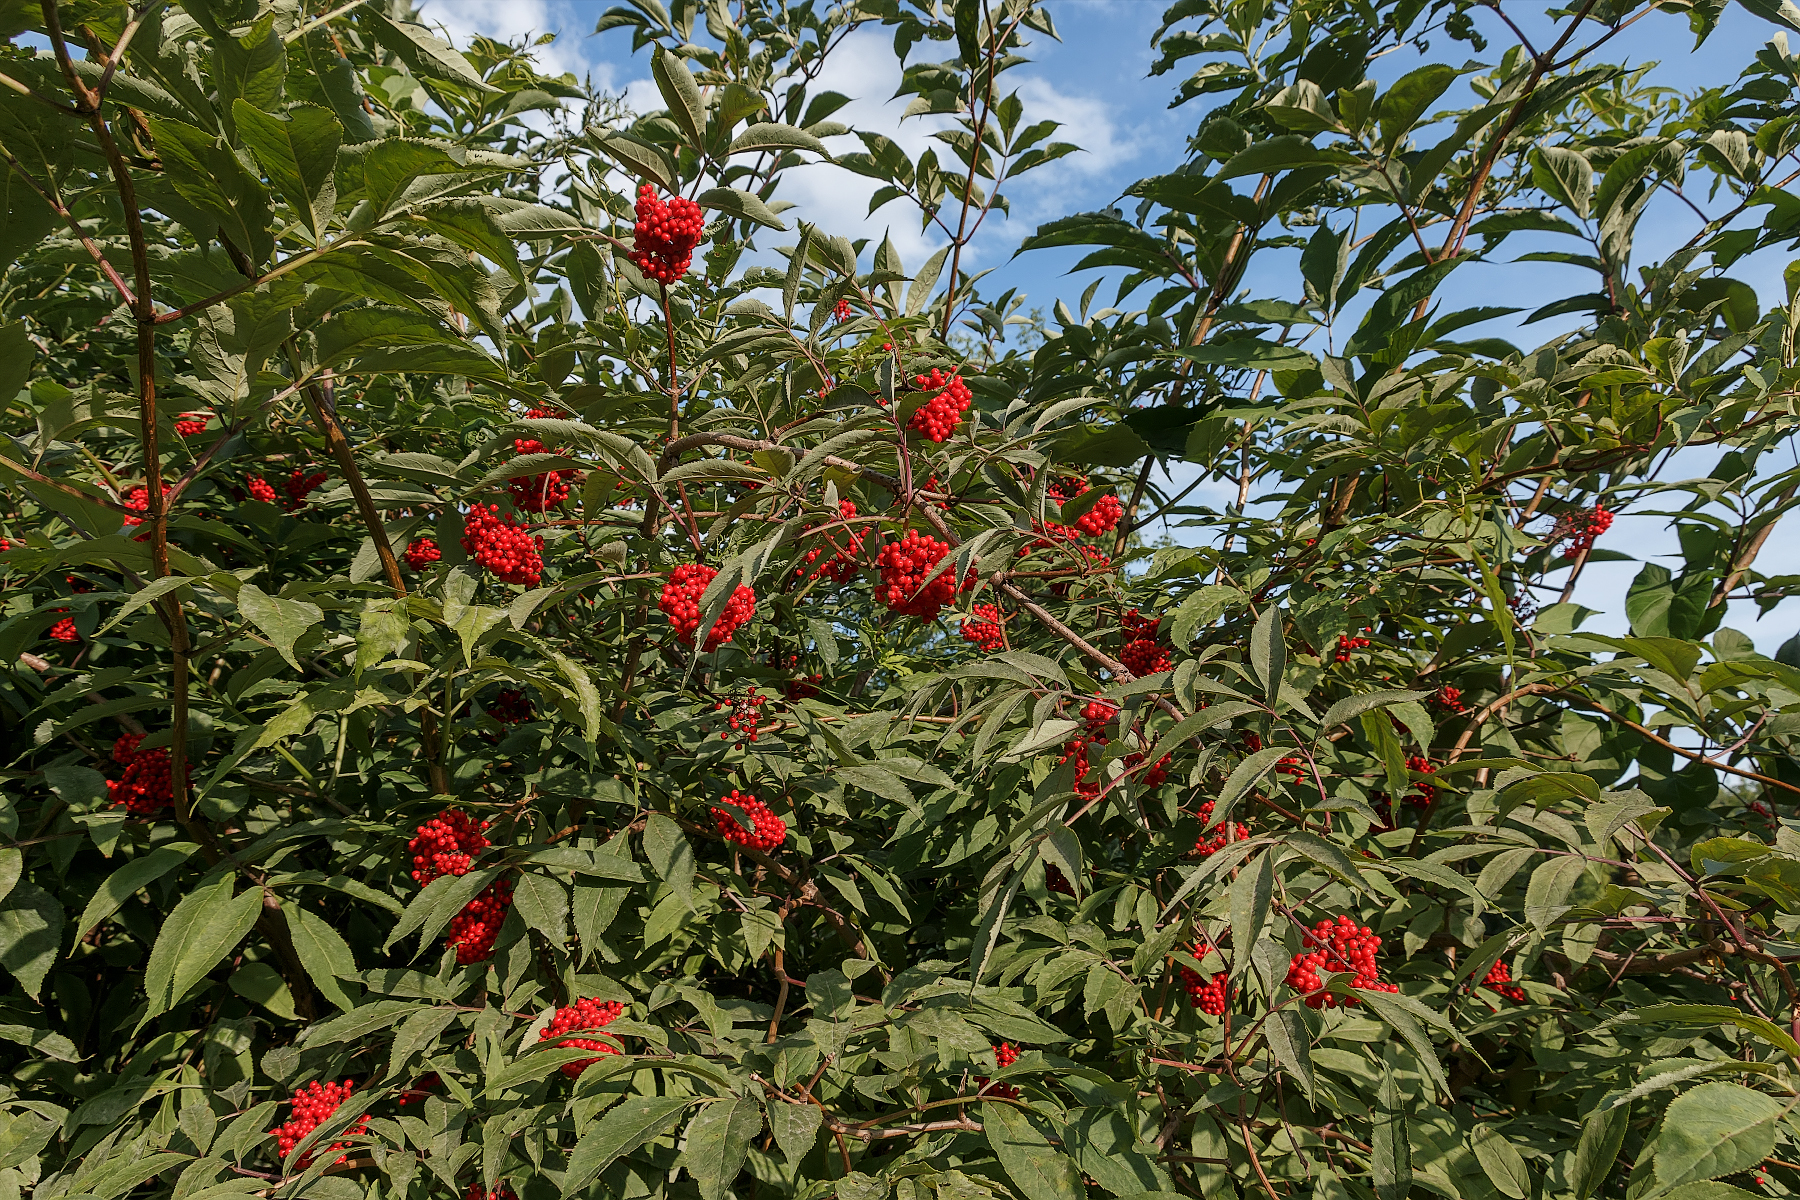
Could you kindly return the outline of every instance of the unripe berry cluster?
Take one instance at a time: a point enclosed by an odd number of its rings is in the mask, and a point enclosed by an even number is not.
[[[1340,635],[1338,639],[1337,648],[1334,654],[1335,661],[1339,663],[1348,662],[1354,651],[1368,647],[1370,643],[1369,639],[1360,636]]]
[[[953,434],[971,403],[971,393],[958,374],[946,374],[935,368],[928,374],[914,377],[919,391],[937,391],[936,395],[913,412],[907,426],[935,443],[942,443]]]
[[[1209,800],[1201,805],[1198,812],[1204,830],[1197,840],[1193,853],[1202,858],[1209,857],[1231,842],[1240,841],[1248,837],[1248,826],[1241,822],[1223,821],[1209,832],[1206,827],[1210,823],[1216,802]]]
[[[1303,935],[1303,944],[1314,948],[1292,956],[1286,979],[1287,985],[1304,994],[1307,1006],[1315,1009],[1358,1005],[1359,999],[1327,993],[1319,972],[1353,974],[1351,986],[1363,990],[1398,994],[1398,986],[1380,981],[1375,956],[1381,945],[1381,939],[1346,915],[1341,915],[1334,920],[1324,919]]]
[[[583,998],[573,1005],[559,1008],[551,1021],[539,1034],[540,1041],[556,1040],[559,1045],[594,1051],[598,1054],[620,1054],[619,1048],[608,1040],[565,1036],[573,1031],[599,1029],[608,1025],[624,1012],[623,1006],[617,1002]],[[586,1068],[599,1060],[597,1056],[563,1064],[559,1069],[567,1078],[576,1079]]]
[[[922,536],[910,528],[899,542],[884,545],[876,558],[881,577],[876,589],[876,599],[895,613],[932,620],[955,598],[958,588],[954,567],[927,578],[950,551],[950,546],[929,535]],[[972,590],[976,576],[970,570],[961,590]]]
[[[850,527],[845,530],[847,545],[840,545],[834,532],[825,535],[826,547],[808,550],[804,556],[803,566],[796,568],[795,575],[802,578],[806,577],[808,567],[818,564],[811,572],[812,578],[824,578],[839,583],[847,582],[856,575],[860,567],[860,553],[867,531]],[[856,504],[844,499],[838,505],[841,518],[847,521],[857,517]]]
[[[502,517],[497,505],[477,505],[471,507],[466,517],[461,541],[464,549],[500,581],[534,588],[542,581],[542,537],[529,535],[510,513]]]
[[[411,541],[404,553],[404,559],[409,568],[416,572],[421,572],[431,563],[442,560],[442,552],[433,539],[426,537],[420,537]]]
[[[635,208],[634,247],[629,257],[645,276],[666,285],[678,281],[689,269],[692,253],[704,233],[704,219],[700,208],[693,201],[677,196],[664,203],[648,183],[639,187]]]
[[[485,834],[489,822],[476,823],[467,813],[449,808],[417,827],[408,847],[412,862],[411,877],[423,887],[441,876],[462,876],[470,870],[474,858],[491,846]]]
[[[492,956],[498,934],[512,906],[514,885],[503,878],[492,883],[450,921],[447,944],[455,949],[458,963],[464,966],[483,961]]]
[[[535,714],[533,703],[520,688],[500,688],[492,700],[484,703],[487,714],[503,724],[517,724],[531,720]]]
[[[681,643],[692,646],[701,621],[700,601],[706,589],[718,573],[716,568],[702,564],[681,564],[674,568],[662,590],[657,606],[669,619]],[[709,652],[732,640],[735,630],[754,616],[756,601],[752,588],[739,584],[735,589],[706,637],[702,652]]]
[[[354,1086],[351,1080],[345,1079],[342,1084],[312,1082],[293,1093],[290,1120],[270,1132],[277,1138],[281,1158],[286,1159],[300,1142],[322,1123],[332,1116],[343,1103],[349,1100]],[[360,1136],[367,1132],[368,1118],[365,1114],[343,1132],[346,1137]],[[319,1151],[315,1148],[310,1150],[292,1167],[296,1170],[303,1170],[313,1162]],[[340,1140],[327,1147],[326,1153],[345,1149],[349,1143]],[[348,1155],[337,1158],[336,1163],[345,1163]]]
[[[1002,649],[1005,643],[1003,625],[1005,618],[998,608],[991,604],[978,604],[973,607],[972,616],[961,623],[960,636],[985,652],[992,653]]]
[[[1513,982],[1509,967],[1505,962],[1496,960],[1482,980],[1481,985],[1516,1003],[1527,1003],[1527,997],[1523,989]]]
[[[712,811],[719,834],[728,841],[767,853],[782,845],[787,835],[787,827],[784,821],[753,796],[733,790],[722,799],[740,809],[753,823],[747,829],[738,815],[724,808],[714,807]]]
[[[207,426],[210,414],[205,412],[182,413],[175,422],[174,428],[178,435],[184,438],[195,435],[203,431]]]
[[[112,758],[125,767],[121,780],[107,780],[109,802],[114,807],[124,807],[130,815],[145,817],[154,816],[163,808],[173,803],[171,762],[168,747],[157,747],[140,751],[138,747],[144,735],[124,735],[115,741]],[[190,764],[188,773],[191,780],[192,769]]]

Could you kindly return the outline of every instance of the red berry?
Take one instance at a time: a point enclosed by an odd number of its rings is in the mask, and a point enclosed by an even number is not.
[[[73,618],[63,617],[54,623],[49,631],[49,636],[53,639],[64,642],[76,642],[80,637]],[[60,613],[67,609],[59,609]]]
[[[408,845],[412,863],[411,877],[423,887],[441,876],[462,876],[470,870],[474,858],[491,846],[485,835],[487,821],[477,825],[471,817],[459,810],[449,808],[419,826]]]
[[[623,1006],[617,1002],[582,998],[575,1005],[558,1008],[551,1022],[539,1034],[539,1042],[556,1040],[557,1045],[595,1051],[598,1057],[578,1060],[563,1064],[559,1070],[568,1078],[576,1078],[602,1054],[619,1054],[619,1049],[612,1041],[565,1036],[574,1031],[603,1028],[623,1014]]]
[[[533,703],[520,688],[503,688],[498,690],[493,700],[484,705],[489,715],[503,724],[516,724],[531,720],[535,714]]]
[[[712,811],[718,831],[726,840],[767,853],[782,845],[787,835],[787,827],[784,821],[754,797],[734,790],[723,797],[723,801],[734,805],[750,818],[752,824],[747,828],[739,816],[726,809],[714,807]]]
[[[310,474],[305,473],[302,468],[295,467],[283,484],[283,489],[287,496],[280,502],[287,511],[296,511],[304,505],[308,496],[327,478],[327,473],[322,471]]]
[[[471,1183],[463,1200],[517,1200],[516,1194],[509,1184],[501,1180],[493,1190],[486,1189],[479,1180]]]
[[[544,512],[565,502],[571,493],[573,481],[579,478],[580,472],[572,468],[516,477],[508,480],[507,487],[516,507],[526,512]],[[547,453],[542,442],[533,439],[514,439],[515,451],[520,454]],[[533,413],[542,412],[534,408]]]
[[[467,515],[461,540],[464,549],[500,581],[534,588],[541,582],[543,569],[541,536],[530,535],[511,514],[501,516],[497,505],[477,505],[471,507]]]
[[[148,512],[148,495],[147,488],[141,486],[131,490],[124,499],[123,503],[125,507],[142,512]],[[125,516],[122,522],[127,526],[136,526],[141,525],[143,519],[139,517]]]
[[[350,1098],[354,1084],[346,1078],[342,1084],[313,1082],[296,1091],[291,1100],[291,1115],[289,1120],[271,1132],[278,1140],[281,1157],[286,1160],[298,1143],[334,1114],[341,1105]],[[367,1132],[368,1118],[366,1114],[344,1130],[344,1137],[361,1136]],[[291,1169],[303,1170],[310,1165],[319,1152],[315,1146],[302,1157]],[[347,1148],[347,1142],[339,1141],[328,1146],[326,1153]],[[348,1155],[336,1158],[337,1165],[348,1161]]]
[[[247,486],[250,495],[255,499],[264,503],[273,504],[277,503],[277,496],[272,486],[262,476],[253,476],[248,479]]]
[[[488,886],[450,921],[447,945],[455,948],[458,963],[464,966],[483,961],[492,956],[496,939],[513,902],[513,885],[508,879],[499,879]]]
[[[440,549],[433,539],[426,537],[421,537],[413,540],[408,546],[404,554],[406,565],[416,572],[421,572],[431,563],[441,560],[442,554]]]
[[[1209,857],[1231,842],[1244,840],[1249,834],[1247,826],[1240,822],[1222,822],[1208,835],[1206,828],[1211,819],[1215,802],[1210,799],[1201,805],[1198,811],[1204,830],[1196,842],[1193,853],[1202,858]]]
[[[1305,994],[1305,1003],[1313,1009],[1358,1005],[1358,999],[1326,993],[1320,972],[1353,974],[1351,987],[1362,990],[1398,993],[1398,986],[1380,981],[1375,956],[1382,940],[1345,914],[1335,920],[1325,919],[1303,935],[1303,943],[1316,948],[1292,956],[1286,981],[1289,986]]]
[[[963,639],[990,653],[1000,650],[1004,645],[1003,624],[1005,617],[996,606],[989,604],[978,604],[973,607],[972,616],[961,623],[960,634]]]
[[[416,1080],[411,1089],[403,1091],[396,1097],[397,1106],[404,1107],[409,1103],[421,1103],[428,1098],[428,1089],[440,1086],[442,1081],[436,1072],[430,1072]]]
[[[178,435],[184,438],[200,433],[206,428],[211,414],[204,412],[182,413],[175,423],[175,429]]]
[[[172,770],[168,747],[157,747],[146,750],[138,750],[144,735],[126,735],[114,741],[113,758],[125,767],[121,780],[107,780],[108,796],[111,806],[125,808],[129,814],[142,817],[154,816],[163,808],[173,803]],[[192,767],[189,763],[188,776],[191,781]]]
[[[717,568],[701,564],[681,564],[674,568],[662,591],[657,607],[669,618],[679,641],[692,647],[701,621],[700,601],[707,587],[718,574]],[[736,629],[750,620],[755,614],[756,598],[751,588],[739,584],[735,589],[706,637],[702,652],[710,652],[731,640]]]
[[[840,545],[835,530],[825,535],[826,547],[811,549],[804,554],[803,565],[796,569],[795,576],[805,578],[808,567],[818,564],[811,572],[812,577],[829,579],[834,582],[843,583],[848,581],[861,569],[860,553],[867,531],[859,530],[852,526],[844,530],[846,544]],[[857,508],[853,502],[846,500],[839,502],[840,518],[848,522],[857,516]]]
[[[1509,967],[1502,961],[1497,960],[1491,967],[1480,984],[1515,1003],[1527,1003],[1527,994],[1512,979]]]
[[[1202,1012],[1215,1017],[1224,1015],[1229,1005],[1229,973],[1221,971],[1206,979],[1192,969],[1182,965],[1180,972],[1182,984],[1193,1005]],[[1204,943],[1193,948],[1195,957],[1203,957],[1208,948]]]
[[[875,597],[893,612],[931,620],[953,600],[958,590],[954,566],[927,579],[951,550],[947,544],[909,529],[898,543],[884,545],[875,559],[881,574]],[[972,590],[977,577],[971,570],[963,582],[962,590]]]
[[[666,285],[678,281],[689,269],[692,252],[704,234],[704,220],[701,210],[694,202],[678,196],[664,203],[648,183],[639,187],[635,208],[634,247],[629,256],[645,276]]]
[[[920,391],[937,391],[936,395],[913,412],[907,426],[935,443],[942,443],[952,435],[971,403],[971,393],[958,374],[946,374],[934,368],[929,375],[915,376],[915,383]]]

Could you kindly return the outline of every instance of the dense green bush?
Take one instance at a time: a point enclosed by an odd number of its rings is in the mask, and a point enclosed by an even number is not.
[[[645,54],[666,108],[642,115],[534,67],[529,47],[441,42],[398,0],[318,6],[287,0],[0,0],[0,307],[4,807],[0,809],[0,1199],[463,1196],[1234,1197],[1713,1200],[1798,1188],[1800,672],[1723,623],[1734,604],[1773,606],[1794,586],[1755,562],[1795,496],[1796,306],[1767,307],[1745,281],[1800,234],[1793,59],[1783,34],[1745,53],[1744,74],[1671,95],[1608,59],[1625,25],[1707,38],[1718,5],[1584,3],[1544,16],[1450,2],[1179,0],[1157,38],[1195,134],[1114,208],[1040,226],[1025,248],[1076,247],[1118,287],[1021,340],[1025,298],[972,271],[964,253],[1020,175],[1071,151],[1007,81],[1054,24],[1031,0],[635,3],[598,21]],[[835,157],[945,247],[924,263],[784,217],[783,179],[856,131],[863,149]],[[826,56],[855,33],[892,35],[913,114],[944,122],[924,154],[835,121],[847,98],[816,87]],[[1564,334],[1532,349],[1478,333],[1482,263],[1519,256],[1593,271],[1592,292],[1541,297]],[[1586,563],[1627,558],[1606,527],[1628,505],[1677,527],[1683,568],[1642,567],[1613,637],[1571,599]],[[1687,245],[1633,248],[1645,212],[1684,202],[1696,211]],[[1239,488],[1227,512],[1164,493],[1158,463]],[[1166,516],[1200,527],[1199,547],[1149,544]],[[1793,4],[1745,0],[1760,18],[1800,32]],[[1667,478],[1679,451],[1718,462],[1702,479]]]

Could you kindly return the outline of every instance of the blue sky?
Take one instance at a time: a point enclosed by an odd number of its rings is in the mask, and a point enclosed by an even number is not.
[[[1026,176],[1011,190],[1011,219],[996,215],[973,248],[973,269],[996,268],[983,287],[993,293],[1016,285],[1047,314],[1058,297],[1074,307],[1095,273],[1068,274],[1080,251],[1049,251],[1013,258],[1017,245],[1040,223],[1068,213],[1107,207],[1136,179],[1178,165],[1206,99],[1172,110],[1167,106],[1184,73],[1148,76],[1155,54],[1149,44],[1165,5],[1159,0],[1052,0],[1050,7],[1063,40],[1040,39],[1030,52],[1033,62],[1010,76],[1026,104],[1028,121],[1048,117],[1065,122],[1062,136],[1085,150]],[[631,55],[628,30],[592,37],[594,23],[609,4],[584,0],[426,0],[423,17],[448,29],[459,41],[474,32],[505,37],[555,31],[559,39],[541,52],[547,67],[590,76],[641,110],[661,106],[649,81],[647,57]],[[1633,66],[1656,62],[1651,81],[1679,90],[1729,82],[1775,30],[1733,4],[1706,45],[1696,52],[1684,15],[1654,13],[1612,41],[1604,58]],[[918,263],[937,246],[902,203],[867,216],[872,183],[826,163],[796,172],[785,195],[822,228],[852,236],[892,236],[907,264]],[[923,120],[900,123],[901,102],[890,99],[900,77],[887,36],[875,28],[854,35],[838,52],[819,85],[854,98],[841,119],[886,133],[916,155],[937,126]],[[1513,305],[1529,311],[1551,298],[1592,289],[1588,272],[1554,264],[1499,262],[1473,264],[1459,271],[1446,310],[1477,304]],[[1639,563],[1590,564],[1575,599],[1605,614],[1588,627],[1623,632],[1623,595]],[[1675,198],[1654,204],[1639,229],[1639,262],[1688,240],[1699,219]],[[1648,558],[1673,553],[1676,544],[1661,518],[1626,514],[1600,543]],[[1790,603],[1758,621],[1748,606],[1736,606],[1727,623],[1748,633],[1767,654],[1800,628],[1800,609]],[[1477,57],[1466,44],[1439,39],[1434,54],[1456,63],[1472,56],[1492,64],[1512,38],[1490,12],[1475,10],[1491,45]],[[1254,267],[1247,282],[1254,295],[1292,295],[1290,257],[1272,254]],[[1759,290],[1766,305],[1780,303],[1782,256],[1769,255],[1731,271]],[[1527,349],[1559,331],[1554,320],[1522,329],[1512,317],[1470,331],[1509,337]],[[1540,47],[1553,38],[1543,7],[1508,3],[1505,10]],[[1777,536],[1757,564],[1765,571],[1800,571],[1800,548]],[[1703,476],[1717,454],[1684,451],[1663,478]],[[1423,61],[1407,50],[1380,60],[1377,77],[1390,81]],[[1191,502],[1223,505],[1230,489],[1208,484],[1195,491]],[[1498,257],[1509,260],[1532,246],[1515,237]],[[1203,530],[1170,529],[1178,540],[1207,540]],[[1094,304],[1111,303],[1112,286],[1102,285]],[[861,148],[848,137],[835,150]],[[1452,92],[1443,106],[1467,102]],[[1178,487],[1194,477],[1177,473]]]

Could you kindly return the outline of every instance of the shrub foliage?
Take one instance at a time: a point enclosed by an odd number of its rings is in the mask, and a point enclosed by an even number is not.
[[[1609,58],[1626,25],[1708,38],[1719,5],[1590,1],[1545,15],[1449,0],[1179,0],[1156,37],[1193,136],[1111,208],[1041,225],[1024,249],[1074,248],[1118,290],[1036,322],[970,258],[1016,179],[1073,151],[1011,75],[1056,28],[1032,0],[637,1],[598,20],[644,55],[665,108],[641,115],[493,40],[451,48],[399,0],[0,0],[0,395],[6,396],[0,658],[7,759],[0,827],[0,1197],[822,1197],[1235,1197],[1714,1200],[1797,1187],[1799,669],[1722,623],[1732,604],[1774,606],[1794,584],[1755,565],[1800,485],[1791,457],[1800,306],[1767,307],[1746,282],[1797,234],[1795,61],[1781,31],[1726,78],[1673,94]],[[927,150],[847,127],[820,71],[847,37],[891,39]],[[944,245],[925,262],[791,218],[782,187],[795,171],[852,170],[877,182],[872,205]],[[1606,530],[1630,506],[1679,530],[1681,567],[1642,566],[1613,637],[1573,600],[1584,566],[1627,557]],[[1472,328],[1515,310],[1464,306],[1490,261],[1557,263],[1533,320],[1567,331],[1529,350]],[[1158,468],[1237,488],[1222,510],[1191,502]],[[1199,547],[1150,545],[1144,533],[1171,515],[1200,530]],[[1793,5],[1745,0],[1772,30],[1800,31]]]

